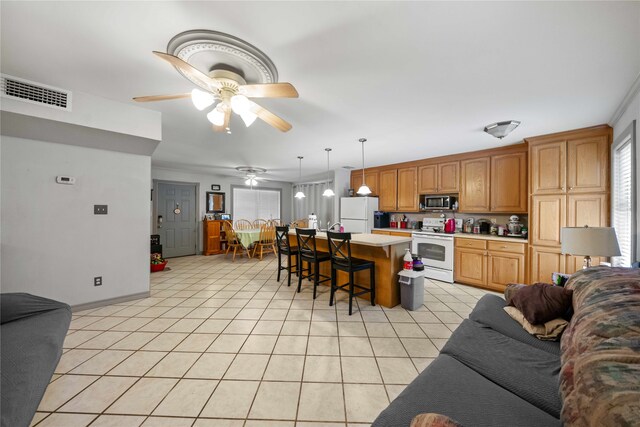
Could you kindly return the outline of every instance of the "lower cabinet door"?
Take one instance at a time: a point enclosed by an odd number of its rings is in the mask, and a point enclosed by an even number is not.
[[[487,277],[487,254],[485,250],[472,249],[456,248],[455,251],[454,278],[456,282],[481,286],[485,286]]]
[[[562,254],[560,248],[548,247],[532,246],[530,250],[530,283],[533,284],[540,282],[545,283],[551,283],[552,275],[555,272],[565,272],[565,260],[566,256]]]
[[[525,283],[525,254],[517,254],[494,252],[489,252],[488,257],[487,280],[487,287],[500,291],[504,290],[509,283]]]

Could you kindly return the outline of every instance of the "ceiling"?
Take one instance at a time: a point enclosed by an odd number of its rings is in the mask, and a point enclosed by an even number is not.
[[[512,144],[531,136],[608,122],[640,71],[640,2],[367,2],[23,2],[1,1],[1,72],[130,104],[133,96],[187,92],[194,86],[150,51],[164,49],[173,35],[191,29],[208,29],[229,33],[258,47],[275,62],[280,80],[294,83],[301,98],[258,101],[294,125],[291,131],[284,134],[259,121],[246,129],[238,117],[232,118],[232,135],[212,132],[204,112],[197,111],[187,99],[142,105],[162,112],[163,140],[152,157],[153,165],[213,173],[233,174],[234,166],[249,165],[266,168],[271,179],[298,180],[298,155],[303,155],[303,175],[312,176],[326,169],[325,147],[332,147],[332,168],[361,165],[359,137],[367,137],[366,165],[373,166]],[[486,124],[510,119],[523,121],[519,128],[501,142],[481,131]]]

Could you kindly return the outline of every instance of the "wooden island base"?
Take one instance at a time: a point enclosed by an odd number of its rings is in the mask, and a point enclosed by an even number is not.
[[[375,265],[376,295],[376,303],[389,308],[396,306],[400,303],[400,291],[397,274],[402,268],[402,259],[406,249],[410,248],[411,238],[403,237],[372,234],[353,234],[351,244],[352,257],[374,261]],[[316,237],[317,251],[328,252],[328,243],[325,233],[319,232]],[[369,286],[369,270],[355,272],[355,283],[365,286]],[[322,262],[319,273],[331,277],[330,262]],[[343,284],[348,282],[348,274],[339,270],[337,284]],[[295,231],[291,231],[289,237],[291,246],[297,246]],[[364,294],[361,298],[370,300],[369,294]],[[327,281],[320,285],[329,286],[331,282]]]

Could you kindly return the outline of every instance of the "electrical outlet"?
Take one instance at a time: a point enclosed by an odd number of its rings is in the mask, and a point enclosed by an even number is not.
[[[108,211],[108,205],[94,205],[94,214],[97,215],[107,215]]]
[[[102,276],[96,276],[98,277],[94,277],[94,286],[101,286],[102,284]]]

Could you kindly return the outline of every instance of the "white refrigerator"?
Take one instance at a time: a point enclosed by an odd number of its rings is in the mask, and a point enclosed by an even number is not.
[[[346,232],[357,233],[370,233],[373,227],[374,221],[374,211],[378,210],[378,197],[344,197],[340,199],[340,221]]]

